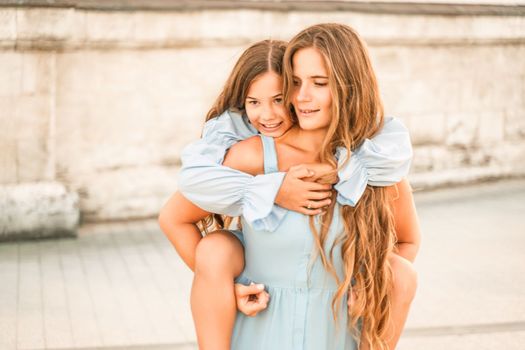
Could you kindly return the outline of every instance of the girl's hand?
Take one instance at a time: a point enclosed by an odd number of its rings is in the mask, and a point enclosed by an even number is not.
[[[302,165],[294,166],[289,169],[276,196],[275,203],[284,208],[304,214],[309,215],[317,215],[323,213],[323,208],[331,204],[332,184],[337,183],[337,172],[328,164],[314,163]]]
[[[235,283],[235,293],[237,306],[238,310],[248,316],[252,317],[256,316],[259,312],[263,310],[267,307],[270,297],[268,293],[264,289],[264,285],[260,284],[255,284],[253,283],[248,286],[241,284]]]
[[[300,165],[300,167],[305,167],[310,170],[313,171],[313,175],[310,177],[303,178],[303,180],[315,182],[322,184],[326,184],[333,185],[338,182],[338,175],[336,169],[332,165],[325,163],[309,163],[307,164]]]

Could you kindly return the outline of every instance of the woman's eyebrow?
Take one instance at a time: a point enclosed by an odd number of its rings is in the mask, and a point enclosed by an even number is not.
[[[258,99],[253,97],[247,96],[246,99],[251,99],[256,100]]]
[[[326,76],[320,75],[311,75],[313,76],[309,76],[306,78],[313,79],[330,79]],[[292,76],[293,79],[302,80],[296,76]]]
[[[274,98],[278,97],[284,94],[281,93],[279,93],[271,97]]]

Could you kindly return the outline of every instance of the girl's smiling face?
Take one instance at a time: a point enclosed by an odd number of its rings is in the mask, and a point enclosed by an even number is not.
[[[293,82],[292,101],[301,129],[308,130],[327,129],[330,124],[332,116],[332,94],[329,85],[329,77],[324,58],[318,50],[313,47],[309,47],[298,50],[292,57],[293,69]]]
[[[262,134],[267,136],[276,137],[282,136],[292,125],[291,119],[283,103],[282,84],[282,78],[274,72],[270,71],[260,75],[252,81],[247,92],[247,96],[245,100],[245,110],[248,117],[253,126]]]

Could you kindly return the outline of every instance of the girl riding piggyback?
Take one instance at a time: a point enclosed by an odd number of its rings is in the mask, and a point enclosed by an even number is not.
[[[218,98],[208,114],[201,139],[185,147],[182,156],[183,165],[179,179],[179,192],[175,193],[161,211],[159,218],[160,225],[184,261],[195,273],[191,296],[191,304],[200,348],[229,349],[237,310],[253,317],[266,308],[271,296],[264,289],[264,280],[249,286],[234,282],[244,269],[244,238],[241,230],[223,228],[208,233],[203,237],[196,223],[214,213],[233,217],[242,216],[250,226],[258,230],[272,232],[276,230],[289,210],[312,216],[324,213],[331,203],[332,185],[337,182],[339,189],[338,196],[349,205],[356,206],[367,185],[386,186],[399,182],[407,174],[412,153],[407,131],[397,119],[386,119],[379,132],[354,149],[349,161],[340,170],[322,162],[296,165],[273,173],[253,175],[222,165],[225,155],[232,146],[259,133],[277,139],[285,135],[295,123],[283,103],[282,84],[282,61],[286,45],[283,41],[266,40],[250,46],[238,60]],[[334,174],[328,184],[324,180]]]

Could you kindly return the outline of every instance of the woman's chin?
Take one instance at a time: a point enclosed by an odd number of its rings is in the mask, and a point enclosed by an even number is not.
[[[312,122],[308,120],[306,121],[299,121],[299,125],[302,130],[309,131],[315,130],[320,128],[320,126],[316,123],[312,123]]]

